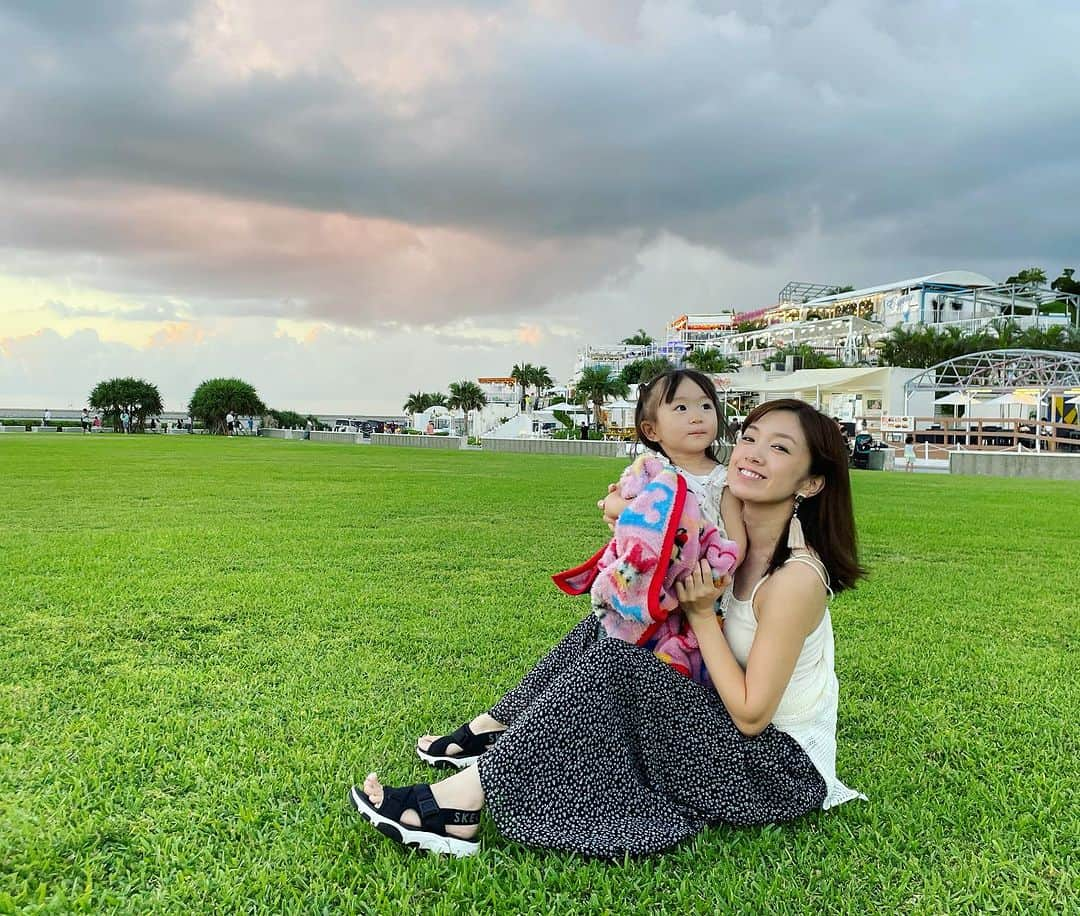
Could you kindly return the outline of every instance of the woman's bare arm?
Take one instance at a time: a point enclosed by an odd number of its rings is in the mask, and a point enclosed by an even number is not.
[[[722,591],[713,586],[709,569],[705,563],[686,582],[677,584],[676,593],[698,640],[703,659],[715,687],[736,726],[746,735],[753,736],[764,730],[772,719],[789,682],[806,638],[820,622],[825,606],[825,591],[816,573],[804,564],[794,564],[777,571],[759,591],[756,600],[758,626],[745,671],[739,665],[724,637],[720,623],[713,610],[715,601]]]

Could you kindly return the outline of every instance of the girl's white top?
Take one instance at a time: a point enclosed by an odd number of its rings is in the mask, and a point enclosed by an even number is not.
[[[805,640],[791,678],[772,720],[777,729],[790,735],[802,748],[826,782],[827,794],[822,807],[827,809],[856,798],[866,800],[864,795],[844,785],[836,776],[836,733],[838,698],[838,681],[834,668],[834,640],[829,611],[827,606],[822,621]],[[769,576],[765,576],[755,585],[748,599],[738,599],[731,588],[723,595],[724,633],[735,657],[744,670],[757,629],[752,599]],[[819,560],[808,555],[796,553],[787,562],[802,562],[816,570],[831,595],[827,575]]]
[[[693,474],[673,464],[664,456],[654,452],[655,457],[666,465],[671,466],[687,482],[687,488],[696,498],[703,514],[707,520],[718,528],[722,536],[727,537],[720,514],[720,505],[722,492],[726,483],[727,469],[725,465],[719,464],[709,473],[705,475]]]

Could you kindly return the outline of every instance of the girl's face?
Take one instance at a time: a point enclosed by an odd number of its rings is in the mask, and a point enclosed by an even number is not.
[[[675,460],[675,456],[694,456],[704,454],[716,439],[718,431],[718,419],[712,400],[692,379],[683,378],[676,389],[674,397],[669,404],[661,395],[652,409],[653,418],[642,422],[642,428],[648,437],[661,445],[668,456]]]
[[[745,502],[764,503],[789,501],[798,493],[807,496],[815,495],[823,486],[823,478],[810,476],[811,454],[799,420],[792,411],[777,409],[762,416],[742,433],[735,444],[729,464],[728,485],[733,495]]]

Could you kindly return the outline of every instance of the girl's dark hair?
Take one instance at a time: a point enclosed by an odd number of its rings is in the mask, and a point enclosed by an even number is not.
[[[670,404],[674,399],[678,388],[684,379],[688,379],[697,385],[711,402],[717,415],[718,438],[726,442],[722,449],[718,449],[717,442],[710,443],[705,453],[713,460],[724,464],[730,453],[730,446],[726,444],[728,439],[727,424],[721,409],[715,385],[709,377],[695,369],[673,368],[638,387],[638,397],[635,413],[635,431],[639,442],[670,459],[660,444],[646,435],[642,429],[643,422],[655,420],[655,409],[660,400]]]
[[[826,568],[835,595],[853,586],[867,571],[858,563],[855,525],[848,469],[848,453],[838,424],[804,401],[793,399],[778,399],[760,404],[747,417],[742,426],[742,432],[769,413],[779,410],[788,411],[797,416],[811,455],[810,475],[823,477],[824,485],[819,493],[802,501],[798,513],[807,545],[814,550]],[[771,558],[767,572],[774,572],[790,557],[791,551],[787,546],[788,531],[786,527]]]

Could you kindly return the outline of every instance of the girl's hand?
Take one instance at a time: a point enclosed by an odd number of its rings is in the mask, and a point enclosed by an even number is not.
[[[602,500],[598,501],[597,505],[600,510],[609,529],[613,530],[619,516],[629,503],[629,500],[624,499],[618,492],[618,485],[614,483],[608,486],[608,495]]]
[[[726,576],[714,581],[712,570],[707,561],[702,559],[683,579],[675,583],[675,591],[681,607],[691,623],[715,617],[715,603],[730,584],[731,576]]]

